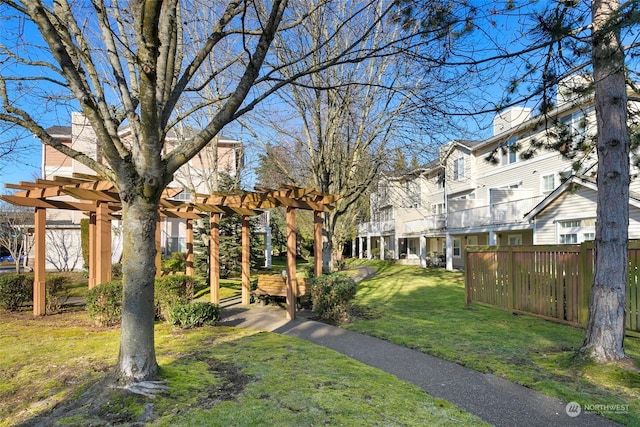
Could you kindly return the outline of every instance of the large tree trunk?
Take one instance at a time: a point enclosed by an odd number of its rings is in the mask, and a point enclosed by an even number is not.
[[[597,182],[598,186],[595,268],[590,307],[590,316],[583,350],[600,362],[624,359],[625,307],[625,290],[627,281],[629,201],[629,137],[627,125],[627,100],[624,67],[624,54],[620,42],[619,31],[611,30],[619,5],[616,0],[595,0],[592,4],[593,28],[593,48],[592,53],[595,88],[595,100],[598,134],[597,140],[598,158]],[[607,31],[602,31],[607,26]]]
[[[136,198],[130,203],[123,203],[123,298],[120,349],[117,370],[118,381],[127,384],[155,379],[158,369],[154,346],[154,320],[155,316],[154,297],[154,284],[156,272],[155,259],[156,252],[155,235],[158,217],[158,205],[144,201],[142,198]]]

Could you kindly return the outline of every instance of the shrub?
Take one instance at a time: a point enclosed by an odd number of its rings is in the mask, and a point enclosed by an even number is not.
[[[112,279],[115,280],[120,280],[122,277],[122,264],[120,263],[114,263],[116,264],[112,264]]]
[[[58,312],[64,303],[69,297],[69,288],[70,282],[69,277],[57,275],[55,276],[50,276],[46,278],[46,283],[45,287],[46,291],[45,299],[46,305],[46,313],[53,313]]]
[[[91,289],[89,289],[85,295],[86,304],[86,308],[90,318],[98,324],[102,326],[112,326],[120,323],[122,307],[122,285],[121,281],[112,281],[98,285]]]
[[[318,276],[313,281],[311,287],[312,309],[321,319],[338,323],[344,321],[348,320],[348,302],[355,297],[357,288],[354,280],[346,274],[338,272],[336,273]]]
[[[186,269],[186,260],[187,254],[180,252],[173,252],[170,258],[163,261],[162,266],[163,272],[170,273],[184,273]]]
[[[180,304],[186,304],[193,298],[194,290],[193,281],[190,276],[182,275],[174,275],[157,278],[155,282],[155,298],[156,314],[157,318],[165,320],[171,324],[171,310],[173,306]]]
[[[171,323],[182,328],[190,328],[199,327],[205,325],[215,325],[220,318],[220,308],[218,305],[206,302],[197,302],[193,303],[178,304],[173,306],[171,310]]]
[[[0,308],[10,311],[16,311],[25,303],[33,299],[33,278],[23,274],[2,274],[0,277]]]
[[[343,271],[347,270],[347,264],[345,260],[344,259],[340,259],[335,261],[335,266],[338,271]]]

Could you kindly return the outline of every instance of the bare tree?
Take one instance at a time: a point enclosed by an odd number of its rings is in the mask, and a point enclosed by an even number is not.
[[[15,206],[2,202],[0,205],[0,246],[6,249],[14,260],[16,273],[20,272],[21,266],[27,264],[27,258],[33,245],[32,230],[33,232],[33,214],[32,209]]]
[[[351,16],[353,8],[358,6],[357,2],[341,1],[322,5],[297,30],[298,38],[276,39],[277,54],[281,62],[290,63],[299,51],[315,52],[283,73],[290,79],[303,68],[316,68],[330,58],[339,56],[347,46],[357,50],[374,49],[383,53],[390,40],[403,40],[393,45],[399,54],[393,56],[377,55],[362,61],[347,62],[300,79],[277,94],[280,102],[262,106],[262,127],[255,131],[263,146],[262,170],[268,179],[278,176],[288,183],[319,188],[324,192],[342,195],[335,209],[325,214],[323,256],[325,262],[340,257],[343,242],[355,235],[354,230],[341,222],[352,224],[357,213],[357,203],[367,191],[381,169],[389,169],[397,151],[408,157],[429,150],[436,151],[434,146],[423,140],[424,134],[416,124],[429,127],[432,137],[448,122],[442,112],[445,106],[455,95],[454,81],[445,79],[442,70],[435,68],[427,72],[415,73],[414,54],[428,55],[433,59],[445,56],[447,49],[443,49],[440,40],[449,34],[435,29],[424,32],[420,44],[404,33],[401,23],[384,15],[382,5],[368,8],[356,17]],[[429,105],[422,104],[419,110],[431,112],[429,118],[417,115],[415,100],[420,91],[429,91],[433,97]],[[349,26],[342,38],[332,37],[346,22]],[[363,38],[362,28],[367,28],[370,32]],[[278,141],[273,142],[270,135],[277,135]]]
[[[345,62],[359,62],[371,56],[392,55],[394,40],[383,46],[363,47],[358,40],[319,62],[308,64],[305,59],[315,54],[306,47],[282,63],[272,50],[274,38],[296,37],[298,27],[306,23],[314,12],[330,0],[309,5],[305,2],[275,0],[268,2],[244,1],[200,2],[196,0],[133,0],[128,2],[7,0],[0,4],[1,15],[5,25],[0,46],[0,122],[16,125],[28,130],[45,144],[88,166],[103,178],[114,183],[122,200],[123,230],[123,303],[119,357],[114,377],[123,386],[133,391],[144,393],[153,389],[158,370],[154,346],[153,302],[155,267],[155,233],[160,195],[180,167],[193,158],[226,126],[296,79]],[[95,157],[55,140],[46,130],[52,112],[63,116],[78,108],[91,124],[99,142],[99,153]],[[191,115],[208,109],[205,125],[177,145],[166,145],[167,136],[181,124],[192,127]],[[350,14],[355,17],[379,3],[386,4],[380,11],[380,18],[372,22],[359,21],[362,39],[371,33],[392,7],[391,3],[368,0]],[[347,23],[335,29],[331,39],[338,38],[351,27]],[[131,129],[130,136],[125,141],[118,131],[123,125]]]

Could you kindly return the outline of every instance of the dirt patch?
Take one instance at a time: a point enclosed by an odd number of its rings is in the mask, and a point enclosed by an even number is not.
[[[240,393],[251,380],[251,378],[242,372],[240,368],[231,364],[223,362],[219,360],[211,358],[198,358],[203,361],[209,364],[209,369],[217,375],[222,380],[221,383],[201,391],[202,396],[197,402],[197,406],[201,408],[211,408],[216,404],[223,401],[235,400],[236,396]]]
[[[66,425],[72,425],[111,426],[115,425],[142,426],[164,415],[159,408],[168,408],[168,405],[156,405],[154,399],[112,387],[114,380],[111,374],[87,389],[74,399],[61,402],[52,409],[36,417],[19,424],[21,426],[47,427],[56,425],[64,416]],[[199,397],[193,406],[203,409],[210,408],[223,401],[234,400],[251,380],[249,376],[243,374],[240,368],[213,358],[196,355],[193,359],[205,362],[221,381],[202,390],[195,391]],[[175,408],[179,406],[173,406],[173,414],[179,412]]]

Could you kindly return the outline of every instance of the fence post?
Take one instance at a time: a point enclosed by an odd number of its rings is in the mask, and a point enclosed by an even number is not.
[[[513,310],[516,305],[516,300],[515,302],[516,294],[515,289],[514,270],[515,272],[514,263],[515,265],[513,246],[508,245],[508,286],[504,286],[510,293],[510,298],[507,299],[510,305],[509,310]]]
[[[464,265],[465,277],[465,301],[467,308],[472,303],[470,287],[471,281],[471,268],[469,268],[469,262],[470,254],[468,250],[465,250],[465,261]]]
[[[582,326],[586,327],[588,323],[590,298],[591,278],[592,274],[589,274],[590,270],[588,253],[587,242],[582,242],[580,245],[580,269],[581,294],[579,322]]]

